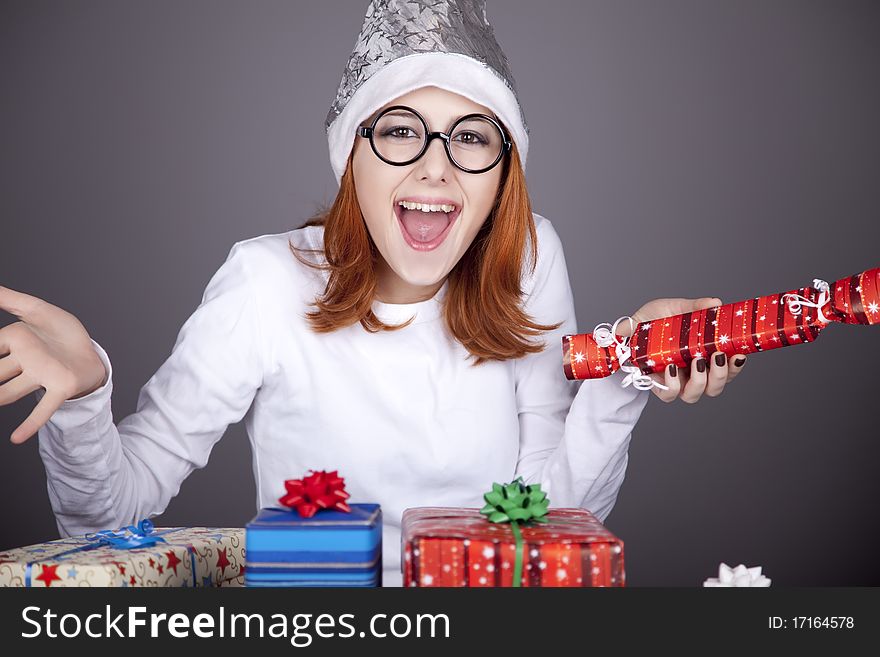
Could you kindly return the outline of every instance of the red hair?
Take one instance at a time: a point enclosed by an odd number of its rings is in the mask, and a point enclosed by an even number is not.
[[[489,360],[507,360],[542,351],[545,345],[529,339],[557,328],[562,324],[544,325],[535,323],[523,310],[521,277],[525,263],[533,273],[537,259],[537,238],[526,183],[517,150],[514,143],[504,163],[505,168],[494,208],[469,247],[449,274],[443,313],[448,330],[475,358],[475,366]],[[326,333],[360,322],[366,330],[372,332],[398,330],[410,324],[386,325],[371,312],[376,288],[375,264],[381,256],[366,227],[358,202],[351,170],[353,154],[350,154],[338,193],[331,207],[320,212],[301,226],[324,226],[324,250],[301,249],[289,244],[294,256],[306,266],[330,271],[325,293],[312,302],[316,309],[306,314],[315,332]],[[312,262],[300,256],[298,251],[323,254],[327,264]]]

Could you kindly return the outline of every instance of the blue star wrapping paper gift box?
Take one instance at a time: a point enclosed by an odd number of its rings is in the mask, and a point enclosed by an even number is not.
[[[335,472],[318,471],[302,479],[286,481],[287,494],[278,501],[293,508],[274,507],[264,508],[246,527],[246,548],[248,555],[245,580],[246,587],[376,587],[382,585],[382,513],[379,504],[347,504],[348,493],[344,491],[342,478]]]
[[[186,527],[155,528],[149,520],[142,520],[138,525],[56,540],[0,552],[0,586],[27,587],[62,587],[81,586],[118,587],[199,587],[244,585],[244,528]]]

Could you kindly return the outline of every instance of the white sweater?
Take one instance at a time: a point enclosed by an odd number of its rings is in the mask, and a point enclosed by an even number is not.
[[[400,521],[404,508],[420,506],[482,507],[482,495],[495,482],[506,482],[521,474],[527,483],[541,482],[552,507],[584,507],[603,521],[613,507],[625,474],[630,436],[650,393],[620,386],[622,373],[598,381],[568,382],[562,368],[561,335],[576,332],[574,305],[561,243],[549,220],[535,214],[539,253],[536,270],[525,279],[526,311],[539,323],[563,322],[560,328],[544,336],[545,350],[516,360],[472,366],[465,349],[449,335],[441,316],[446,283],[432,299],[414,304],[373,303],[378,318],[395,323],[415,315],[413,324],[396,332],[369,333],[358,324],[325,335],[313,332],[304,316],[314,298],[324,291],[327,273],[299,264],[287,246],[321,248],[324,228],[312,227],[237,242],[208,285],[199,306],[182,326],[171,354],[140,391],[136,411],[115,424],[111,412],[112,368],[105,350],[93,343],[111,376],[103,387],[80,399],[66,401],[39,432],[40,453],[46,469],[50,501],[62,536],[123,526],[162,513],[192,470],[206,466],[211,449],[230,425],[244,418],[252,449],[258,508],[276,505],[286,479],[299,478],[311,469],[339,470],[353,501],[381,503],[384,517],[383,548],[384,585],[400,586]]]

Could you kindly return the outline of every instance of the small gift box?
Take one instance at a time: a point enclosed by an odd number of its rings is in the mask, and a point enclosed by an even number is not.
[[[525,486],[520,480],[506,485],[494,484],[491,492],[486,494],[487,504],[482,510],[458,508],[424,507],[405,509],[402,519],[402,539],[401,562],[404,586],[435,587],[621,587],[625,585],[623,542],[602,525],[591,513],[582,509],[547,509],[546,498],[538,485]]]
[[[246,544],[248,555],[245,583],[246,587],[381,587],[382,565],[382,514],[379,504],[347,504],[348,493],[344,492],[344,480],[334,472],[320,471],[304,478],[285,482],[288,493],[278,501],[293,508],[274,507],[262,509],[246,527]]]
[[[134,587],[179,587],[242,586],[244,566],[244,528],[185,527],[155,528],[149,520],[144,520],[137,526],[57,540],[0,552],[0,586],[47,587],[72,586]]]

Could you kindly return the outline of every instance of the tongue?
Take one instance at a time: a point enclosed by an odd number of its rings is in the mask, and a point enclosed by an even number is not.
[[[401,208],[401,220],[407,232],[415,241],[422,242],[429,242],[433,240],[442,233],[448,224],[448,218],[447,213],[438,211],[426,212]]]

